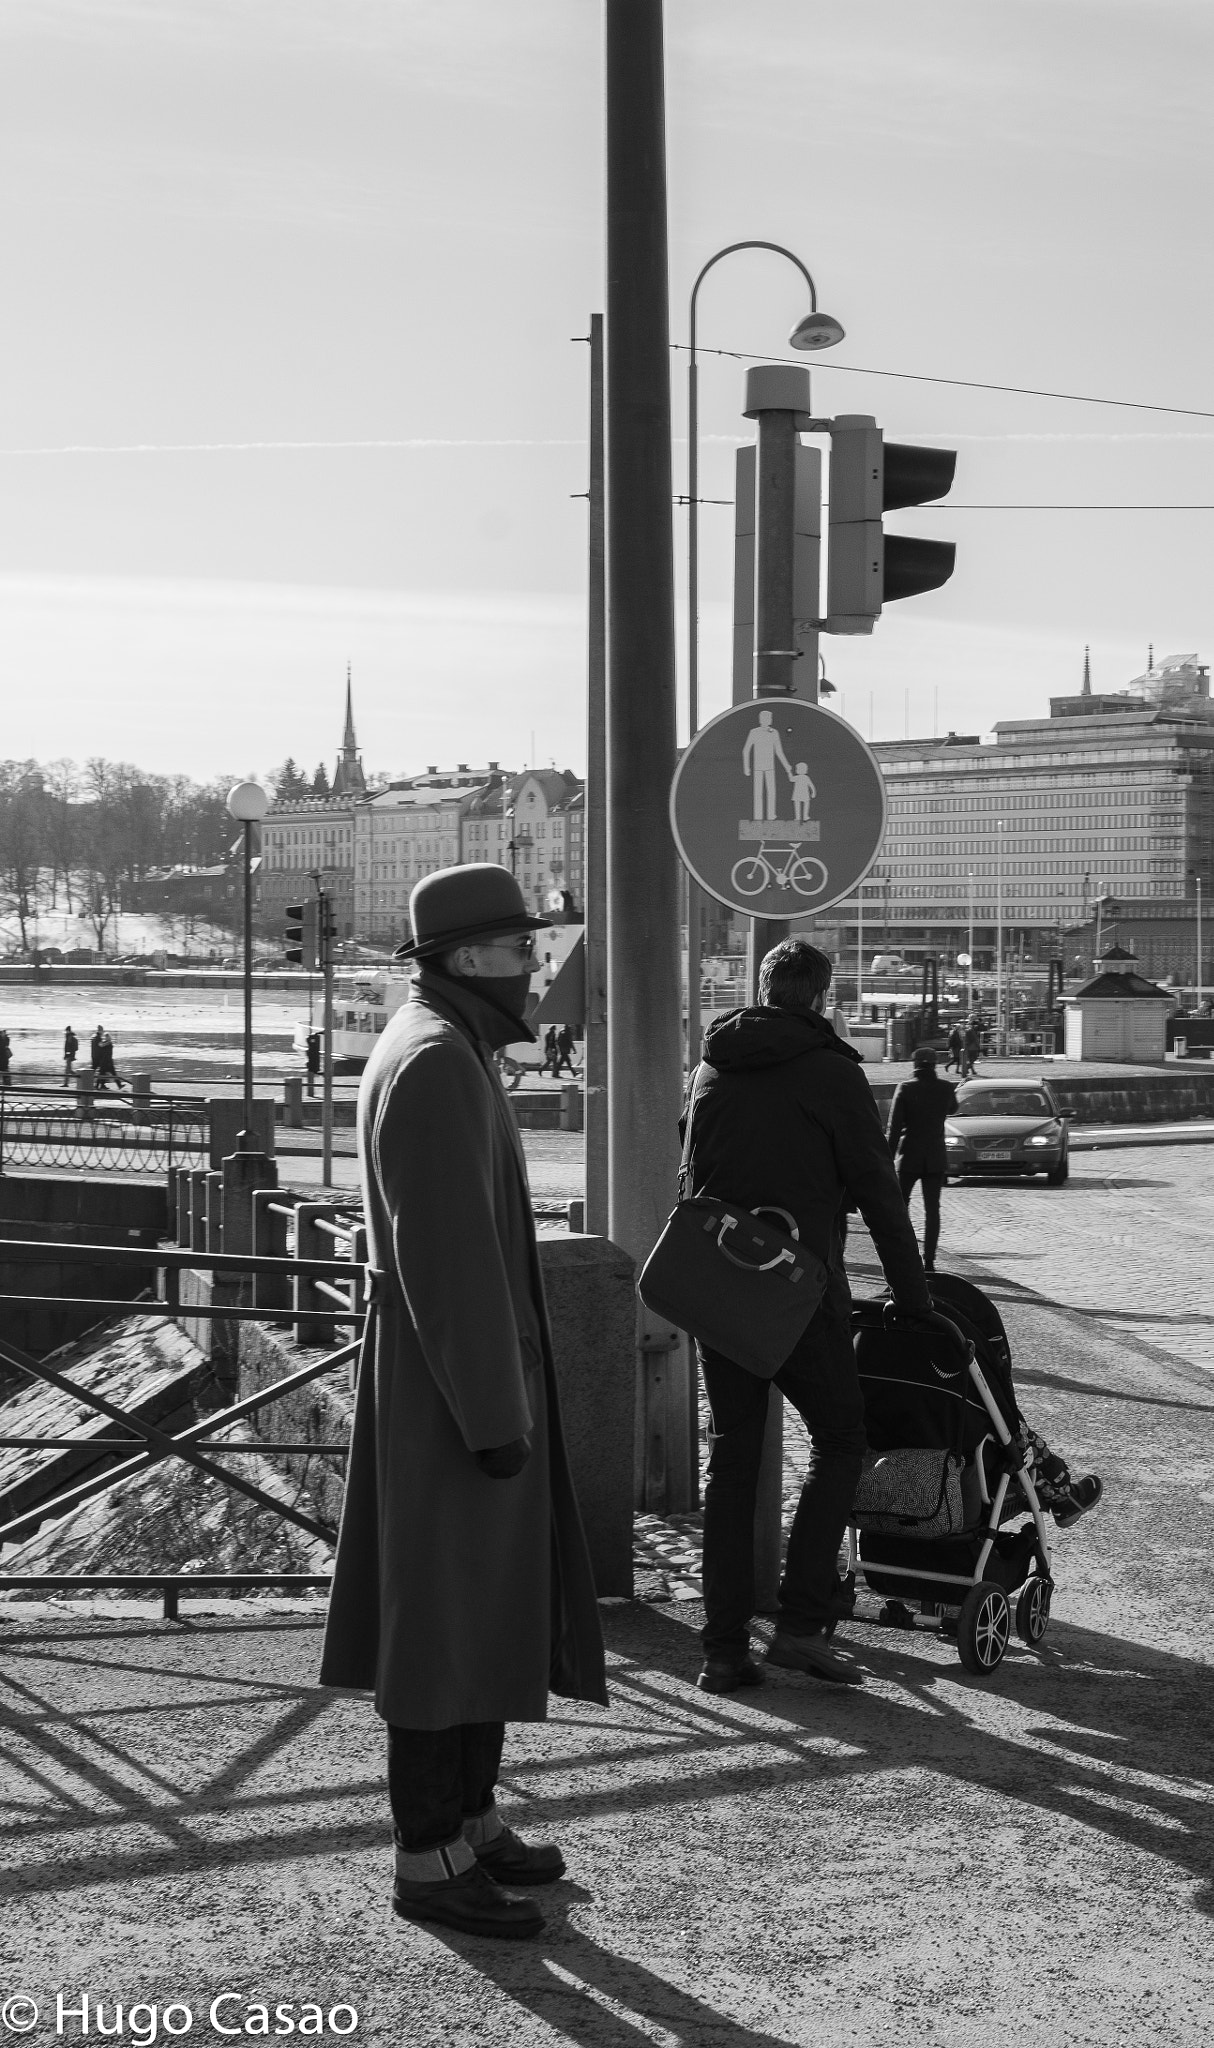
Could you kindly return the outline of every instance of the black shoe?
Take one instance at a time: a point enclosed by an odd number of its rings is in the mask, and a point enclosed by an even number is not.
[[[397,1878],[393,1895],[393,1910],[399,1918],[439,1924],[461,1932],[493,1938],[520,1939],[537,1935],[546,1924],[535,1900],[513,1896],[500,1888],[478,1862],[456,1877],[436,1882],[414,1882]]]
[[[526,1845],[509,1827],[503,1827],[502,1833],[491,1843],[475,1850],[478,1863],[499,1885],[529,1885],[553,1882],[564,1875],[566,1867],[562,1854],[555,1844]]]
[[[1103,1482],[1095,1475],[1089,1475],[1072,1482],[1066,1492],[1051,1509],[1057,1526],[1062,1529],[1069,1528],[1084,1514],[1094,1507],[1103,1495]]]
[[[796,1636],[776,1632],[767,1651],[767,1665],[802,1672],[830,1683],[857,1686],[863,1684],[863,1676],[853,1665],[841,1658],[830,1646],[823,1634]]]
[[[748,1687],[756,1687],[763,1683],[763,1672],[750,1656],[744,1656],[740,1662],[729,1659],[707,1658],[696,1680],[697,1687],[709,1693],[722,1694]]]

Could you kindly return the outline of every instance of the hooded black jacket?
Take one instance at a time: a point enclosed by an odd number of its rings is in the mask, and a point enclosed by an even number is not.
[[[858,1053],[838,1037],[825,1017],[757,1006],[730,1013],[712,1022],[705,1035],[703,1060],[694,1077],[689,1101],[690,1137],[686,1191],[754,1206],[778,1206],[796,1218],[800,1237],[829,1267],[839,1266],[838,1215],[846,1199],[852,1200],[867,1224],[898,1305],[906,1311],[930,1310],[930,1298],[914,1232],[897,1182],[882,1123]]]

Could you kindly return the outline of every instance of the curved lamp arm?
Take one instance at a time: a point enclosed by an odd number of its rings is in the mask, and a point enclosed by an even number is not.
[[[818,311],[815,282],[806,266],[795,253],[783,246],[764,240],[742,240],[718,251],[704,264],[694,282],[690,296],[689,309],[689,336],[691,352],[694,358],[695,348],[696,301],[699,288],[709,270],[727,255],[743,249],[765,249],[785,256],[801,273],[809,287],[811,312]]]

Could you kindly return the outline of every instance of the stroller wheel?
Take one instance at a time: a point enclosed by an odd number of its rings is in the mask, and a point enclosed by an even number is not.
[[[1004,1657],[1010,1636],[1011,1616],[1007,1597],[1002,1587],[990,1581],[982,1581],[970,1589],[962,1603],[958,1619],[958,1653],[965,1670],[983,1677],[995,1670]]]
[[[1041,1641],[1047,1629],[1050,1615],[1052,1588],[1048,1581],[1040,1576],[1033,1576],[1025,1585],[1017,1600],[1015,1618],[1016,1632],[1025,1643],[1031,1646]]]

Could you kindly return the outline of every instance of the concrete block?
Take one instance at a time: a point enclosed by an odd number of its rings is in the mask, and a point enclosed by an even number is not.
[[[209,1165],[213,1169],[221,1168],[226,1158],[237,1151],[239,1135],[246,1125],[243,1098],[211,1098],[207,1103],[210,1137]],[[269,1099],[255,1099],[253,1103],[253,1127],[257,1142],[256,1151],[273,1156],[275,1149],[275,1103]]]
[[[636,1343],[635,1273],[632,1258],[606,1238],[571,1234],[540,1237],[539,1249],[550,1318],[565,1437],[599,1595],[631,1597]]]

